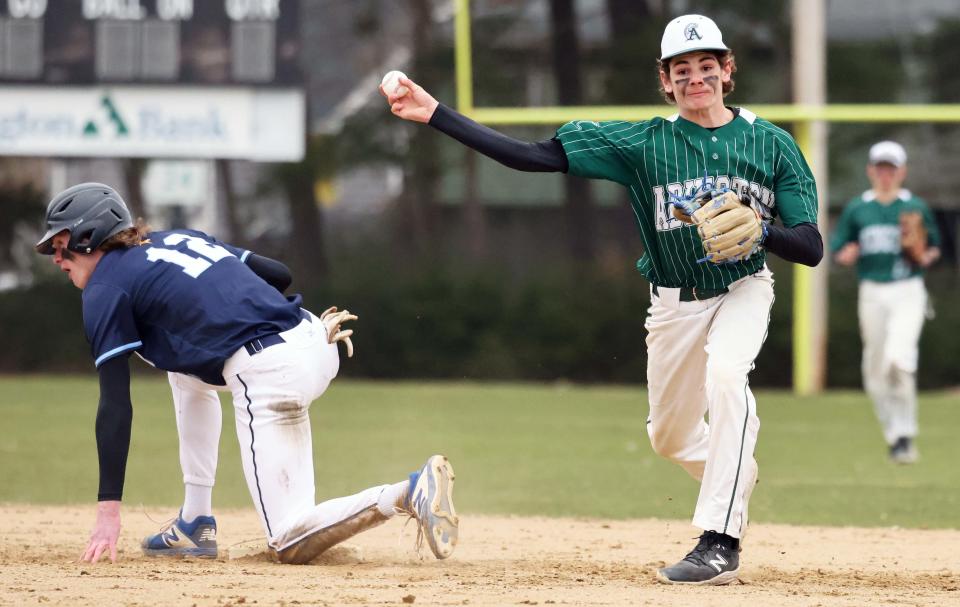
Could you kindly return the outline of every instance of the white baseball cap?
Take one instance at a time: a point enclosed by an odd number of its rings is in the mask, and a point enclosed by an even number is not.
[[[872,146],[869,151],[869,163],[872,165],[883,163],[887,163],[899,168],[906,164],[907,156],[905,149],[898,143],[889,140],[878,142]]]
[[[731,50],[723,43],[721,31],[712,19],[701,15],[692,14],[679,17],[671,21],[665,28],[661,43],[661,60],[667,59],[690,52],[712,50],[727,51]]]

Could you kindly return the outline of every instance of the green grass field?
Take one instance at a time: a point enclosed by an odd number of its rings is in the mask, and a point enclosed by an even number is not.
[[[346,494],[376,484],[401,480],[433,452],[447,453],[457,470],[457,506],[462,512],[562,516],[690,518],[698,487],[680,468],[653,455],[644,428],[647,409],[644,390],[633,387],[590,387],[532,384],[396,383],[338,381],[312,408],[318,499]],[[956,394],[924,393],[921,397],[920,463],[902,468],[888,463],[884,445],[867,398],[858,392],[831,393],[817,398],[798,398],[784,392],[759,392],[761,428],[757,457],[761,465],[760,484],[751,503],[752,520],[799,524],[957,528],[960,524],[960,470],[957,463],[960,402]],[[0,377],[4,431],[0,437],[0,502],[81,503],[95,501],[98,475],[93,427],[98,395],[96,377]],[[142,504],[176,506],[182,495],[173,409],[166,380],[153,375],[134,378],[134,429],[124,498],[128,508]],[[243,481],[229,396],[224,395],[224,423],[215,506],[249,507],[250,499]]]

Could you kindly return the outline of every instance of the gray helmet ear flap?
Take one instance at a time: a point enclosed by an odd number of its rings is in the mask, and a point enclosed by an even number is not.
[[[67,248],[78,253],[91,253],[107,239],[125,229],[133,227],[132,218],[122,197],[111,187],[103,184],[90,182],[76,185],[56,195],[48,205],[45,221],[46,232],[35,247],[40,254],[53,254],[52,240],[54,236],[65,230],[71,233]]]

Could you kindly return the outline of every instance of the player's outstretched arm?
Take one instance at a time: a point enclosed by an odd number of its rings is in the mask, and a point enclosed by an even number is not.
[[[100,384],[100,401],[96,419],[96,435],[100,472],[100,486],[98,496],[97,518],[81,561],[97,562],[106,552],[114,563],[117,556],[117,543],[120,531],[120,508],[132,423],[132,404],[130,398],[130,376],[128,354],[118,356],[102,363],[98,369]]]
[[[561,143],[555,138],[538,142],[528,142],[514,139],[478,123],[438,102],[417,84],[403,76],[399,81],[401,91],[407,89],[402,96],[388,94],[381,85],[380,90],[391,104],[391,112],[402,118],[419,122],[424,122],[471,148],[511,168],[527,172],[567,172],[569,167],[567,156]]]

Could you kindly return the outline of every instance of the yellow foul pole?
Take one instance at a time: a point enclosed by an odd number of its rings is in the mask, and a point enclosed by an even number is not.
[[[822,389],[824,376],[825,344],[816,338],[821,328],[817,327],[814,298],[816,294],[814,273],[816,269],[796,264],[793,270],[793,323],[792,327],[793,343],[793,382],[794,392],[798,394],[812,394]],[[811,159],[814,153],[811,134],[811,123],[805,121],[796,123],[794,134],[797,144],[806,159]],[[818,221],[821,233],[826,241],[826,225]],[[826,200],[820,200],[821,208],[826,206]]]
[[[455,0],[455,57],[457,106],[459,111],[466,115],[470,115],[473,109],[472,56],[471,25],[470,21],[469,0]]]
[[[814,394],[823,390],[826,378],[827,282],[828,257],[816,269],[794,264],[793,339],[793,387],[796,394]],[[826,15],[825,0],[793,0],[792,8],[793,24],[793,65],[792,79],[795,103],[822,110],[826,102]],[[797,121],[795,134],[798,144],[809,164],[816,180],[819,200],[818,225],[824,241],[828,240],[827,210],[829,206],[827,160],[827,124],[821,118],[810,121]]]

